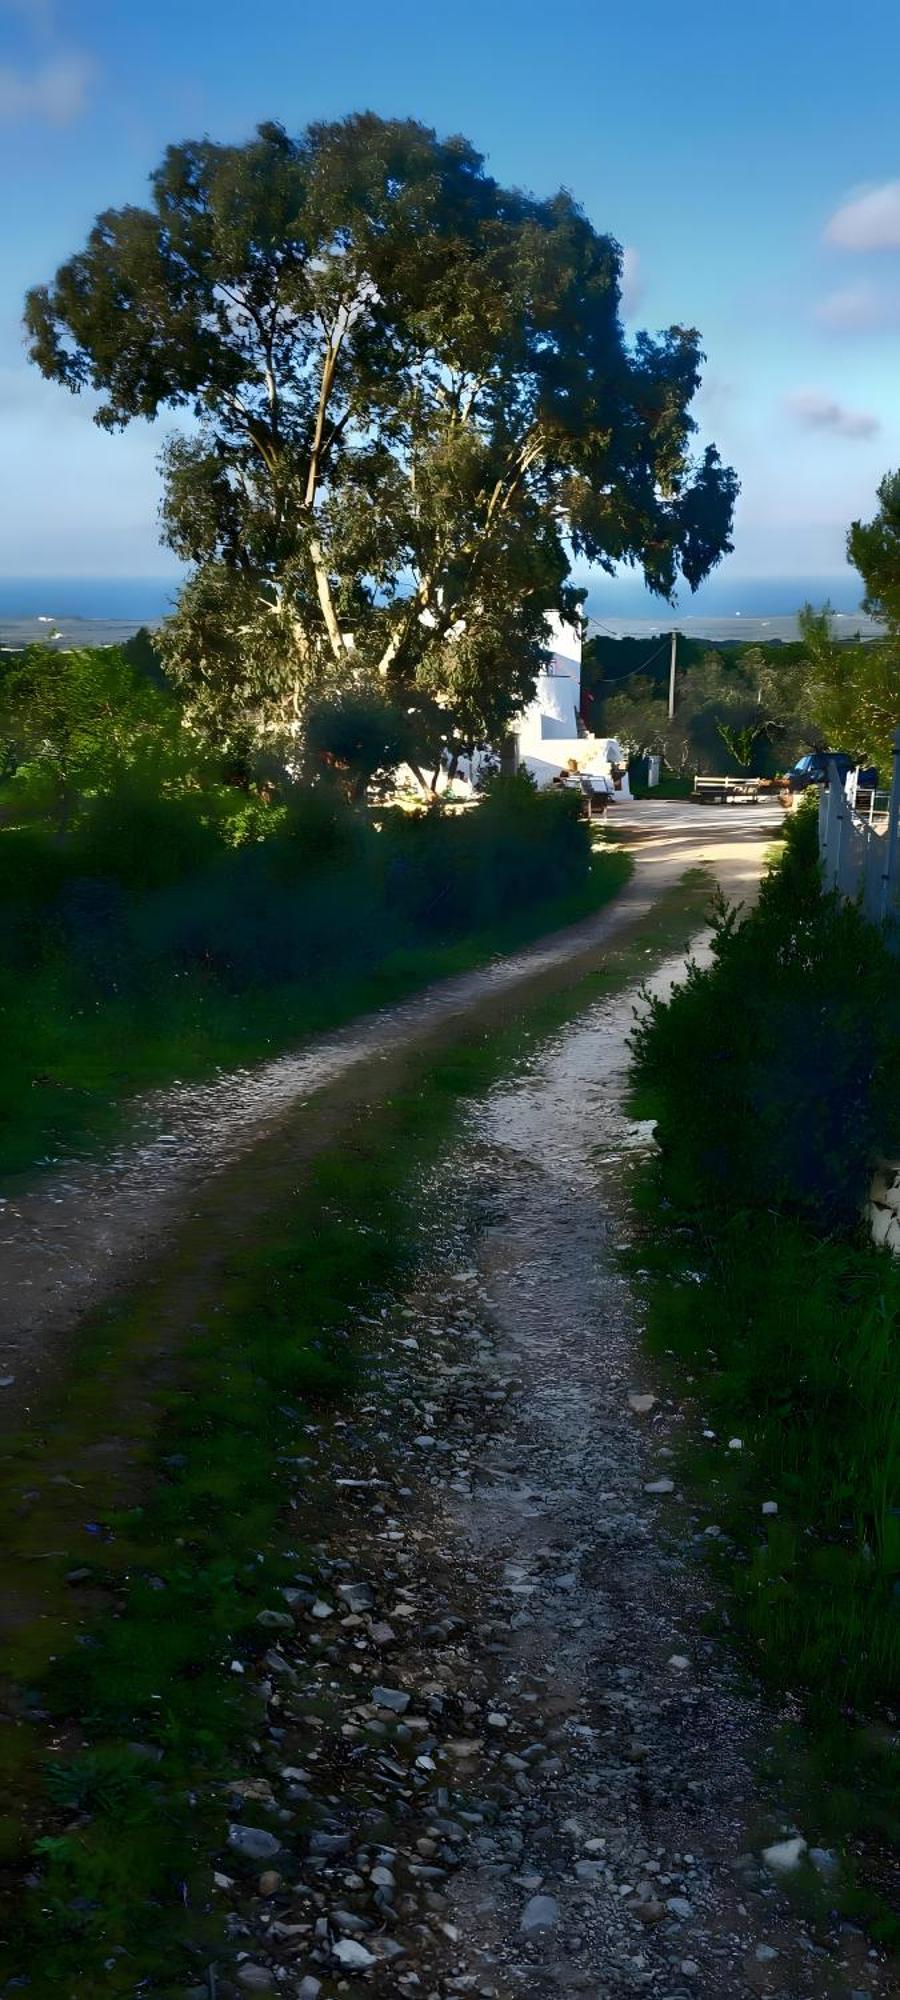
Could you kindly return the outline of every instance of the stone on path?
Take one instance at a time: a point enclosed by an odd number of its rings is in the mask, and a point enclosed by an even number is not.
[[[799,1866],[801,1860],[807,1849],[807,1842],[800,1836],[796,1836],[769,1846],[762,1850],[762,1860],[770,1870],[783,1873],[790,1872]]]
[[[554,1927],[559,1917],[559,1905],[554,1897],[540,1894],[531,1898],[522,1911],[520,1919],[520,1929],[526,1933],[533,1933]]]
[[[249,1859],[258,1860],[272,1859],[280,1850],[281,1842],[276,1836],[266,1830],[247,1825],[232,1823],[228,1829],[228,1844],[233,1850]]]
[[[237,1978],[240,1985],[250,1992],[269,1992],[274,1984],[272,1974],[267,1968],[251,1962],[245,1962],[238,1967]]]
[[[377,1963],[375,1956],[364,1946],[350,1938],[339,1941],[334,1947],[332,1955],[341,1967],[350,1970],[365,1970]]]
[[[374,1705],[399,1715],[403,1715],[409,1707],[411,1698],[408,1692],[388,1688],[383,1686],[375,1686],[372,1697]]]

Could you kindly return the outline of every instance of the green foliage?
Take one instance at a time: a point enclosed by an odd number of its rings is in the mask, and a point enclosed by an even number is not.
[[[831,1701],[863,1707],[891,1697],[900,1663],[900,1645],[893,1588],[900,1560],[896,1513],[900,1411],[896,1368],[900,1274],[884,1255],[847,1240],[821,1238],[785,1212],[749,1204],[702,1227],[669,1211],[656,1249],[650,1251],[649,1335],[655,1350],[668,1353],[686,1369],[701,1368],[699,1405],[717,1441],[692,1446],[691,1474],[751,1562],[732,1579],[741,1596],[743,1620],[767,1676],[804,1685],[823,1714]],[[679,1198],[666,1165],[649,1176],[643,1197]],[[769,1526],[761,1520],[761,1502],[776,1498],[779,1510]],[[740,1435],[743,1450],[728,1454],[725,1439]]]
[[[155,683],[147,668],[116,647],[61,651],[35,646],[13,657],[0,671],[0,739],[6,746],[6,785],[0,789],[0,813],[14,817],[22,793],[27,808],[30,788],[21,779],[37,772],[46,784],[42,800],[40,787],[30,789],[32,805],[49,806],[62,830],[68,826],[83,796],[108,788],[136,761],[177,764],[184,754],[180,741],[180,712],[172,696]]]
[[[204,814],[202,798],[197,793],[168,797],[140,771],[122,775],[105,793],[90,801],[82,817],[73,847],[73,863],[79,872],[92,877],[100,876],[134,890],[161,888],[176,883],[208,866],[221,848],[216,829]]]
[[[271,803],[219,788],[160,792],[139,768],[84,805],[80,820],[64,840],[41,825],[0,832],[0,1162],[9,1169],[81,1144],[108,1119],[110,1104],[141,1087],[251,1059],[492,951],[593,908],[622,885],[629,863],[611,851],[592,859],[589,829],[571,815],[578,802],[507,784],[463,815],[385,811],[376,825],[352,809],[336,785],[293,786]]]
[[[884,618],[895,636],[900,632],[900,472],[891,472],[882,479],[877,490],[878,512],[870,523],[855,521],[849,530],[847,542],[847,558],[861,574],[865,587],[864,608],[874,616]]]
[[[152,179],[151,205],[103,213],[83,249],[26,301],[31,356],[49,379],[100,393],[99,423],[111,429],[167,409],[191,411],[197,426],[166,451],[165,537],[195,571],[163,640],[166,661],[198,722],[221,738],[263,731],[293,743],[310,701],[382,682],[388,698],[429,697],[442,706],[448,747],[500,739],[533,687],[550,609],[572,617],[582,594],[570,584],[570,554],[611,569],[620,562],[641,564],[651,588],[670,596],[680,575],[693,589],[728,549],[737,481],[711,445],[697,458],[690,409],[703,361],[696,332],[679,327],[626,344],[620,320],[621,250],[562,192],[543,202],[497,185],[465,139],[440,140],[424,125],[363,114],[311,127],[296,140],[270,122],[245,146],[195,142],[169,148]]]
[[[742,925],[720,913],[711,968],[693,971],[668,1002],[655,1002],[635,1037],[635,1103],[641,1113],[656,1118],[661,1151],[641,1176],[641,1203],[653,1231],[640,1244],[651,1344],[678,1371],[689,1406],[683,1471],[726,1537],[719,1553],[754,1663],[772,1687],[802,1693],[808,1737],[803,1828],[826,1842],[855,1833],[896,1836],[896,1774],[884,1749],[876,1756],[859,1720],[893,1698],[900,1678],[898,1479],[900,1472],[900,1266],[866,1241],[860,1219],[875,1156],[897,1141],[900,1118],[896,969],[879,936],[818,888],[814,813],[803,813],[792,828],[783,861],[764,884],[759,906]],[[837,1740],[844,1778],[857,1792],[852,1814],[835,1812],[829,1788]],[[855,1908],[882,1921],[870,1887]],[[775,1500],[778,1514],[763,1518],[762,1504]]]
[[[603,727],[636,754],[659,753],[673,773],[696,772],[714,773],[753,769],[755,776],[785,769],[802,749],[821,739],[807,718],[809,709],[803,675],[795,655],[799,649],[755,646],[718,652],[689,646],[684,660],[680,641],[675,714],[667,717],[667,677],[633,676],[603,701]]]
[[[784,861],[762,884],[758,905],[744,924],[722,908],[715,923],[711,969],[694,968],[669,1000],[653,999],[634,1041],[640,1093],[658,1109],[658,1134],[682,1202],[725,1207],[757,1201],[800,1215],[817,1231],[854,1225],[874,1158],[900,1137],[900,1089],[895,1056],[900,1042],[900,1008],[895,959],[855,908],[820,892],[815,812],[806,809],[792,822]]]
[[[864,763],[878,766],[882,783],[889,783],[894,732],[900,724],[900,635],[891,634],[886,640],[842,643],[834,638],[829,608],[817,613],[807,604],[800,616],[806,656],[804,673],[806,705],[817,726],[821,743],[831,748],[844,750]]]
[[[343,780],[351,797],[362,800],[373,780],[380,778],[386,786],[392,772],[405,763],[415,766],[427,757],[433,766],[440,759],[441,731],[436,709],[419,702],[413,707],[384,699],[383,693],[348,689],[310,707],[304,733],[307,762],[314,768],[323,765]]]

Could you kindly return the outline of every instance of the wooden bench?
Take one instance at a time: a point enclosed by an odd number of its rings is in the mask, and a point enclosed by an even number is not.
[[[754,803],[759,799],[760,785],[759,780],[725,777],[699,777],[694,778],[693,798],[722,803]]]

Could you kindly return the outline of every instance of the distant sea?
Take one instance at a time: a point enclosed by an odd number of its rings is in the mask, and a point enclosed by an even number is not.
[[[862,590],[860,579],[848,568],[838,576],[732,580],[718,573],[692,598],[685,592],[674,610],[651,596],[635,578],[625,575],[609,579],[588,578],[587,612],[592,629],[620,636],[648,637],[676,629],[686,635],[716,641],[791,638],[797,634],[796,612],[805,601],[821,607],[828,600],[836,611],[838,632],[847,637],[876,635],[879,626],[857,610]],[[0,577],[0,646],[8,648],[38,642],[67,646],[117,643],[144,626],[157,626],[170,612],[182,579],[176,574],[151,577]]]
[[[170,612],[181,581],[177,576],[124,578],[70,577],[0,577],[0,646],[19,646],[37,641],[45,643],[58,632],[62,635],[56,644],[79,645],[114,643],[131,635],[142,626],[156,627]]]

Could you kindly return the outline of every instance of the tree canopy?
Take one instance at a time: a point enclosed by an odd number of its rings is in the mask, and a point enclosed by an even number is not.
[[[173,769],[179,765],[180,713],[170,693],[155,684],[148,669],[146,647],[52,650],[35,645],[9,657],[0,674],[0,756],[5,777],[34,775],[38,785],[49,787],[57,822],[65,827],[78,797],[109,788],[123,771],[138,764]]]
[[[847,536],[847,559],[860,571],[865,587],[864,609],[876,617],[883,617],[895,631],[900,631],[900,471],[886,474],[879,485],[877,495],[879,503],[878,511],[871,522],[854,521]]]
[[[691,406],[703,359],[697,332],[678,326],[626,342],[619,315],[622,259],[618,243],[597,231],[567,192],[542,201],[499,185],[464,138],[440,139],[423,125],[362,114],[310,127],[297,139],[268,123],[244,146],[201,141],[170,147],[152,178],[151,204],[102,213],[82,250],[26,300],[31,357],[48,378],[99,394],[97,422],[111,429],[170,409],[189,419],[164,452],[163,535],[193,571],[165,640],[167,663],[198,717],[221,733],[295,732],[310,702],[351,686],[378,686],[392,699],[441,703],[450,743],[497,738],[534,685],[548,610],[572,617],[582,594],[571,585],[571,560],[641,565],[651,589],[670,596],[680,576],[694,588],[728,549],[737,481],[711,445],[697,455]]]
[[[799,617],[806,650],[804,697],[808,711],[818,726],[820,743],[830,748],[844,750],[865,764],[873,762],[878,766],[883,782],[889,782],[893,733],[900,723],[900,635],[891,632],[883,639],[872,641],[840,641],[834,637],[829,608],[817,612],[807,604]]]
[[[645,676],[634,676],[604,702],[604,725],[633,751],[659,753],[673,772],[763,769],[772,765],[783,770],[801,750],[817,744],[821,737],[809,714],[809,661],[803,648],[752,646],[725,654],[709,649],[679,673],[674,717],[668,717],[665,687]]]

